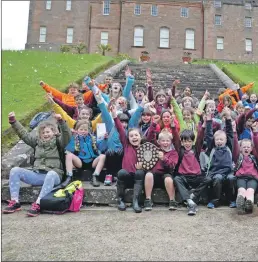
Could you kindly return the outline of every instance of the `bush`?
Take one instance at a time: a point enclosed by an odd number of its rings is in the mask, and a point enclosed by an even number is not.
[[[73,46],[73,47],[79,55],[80,54],[81,54],[87,51],[87,47],[85,43],[81,42],[77,43],[79,44]]]
[[[109,44],[105,45],[103,44],[101,44],[97,46],[99,50],[102,54],[104,57],[106,53],[106,52],[111,51],[112,51],[112,49],[110,45]]]
[[[70,52],[71,48],[71,46],[67,45],[62,45],[60,46],[60,50],[62,53],[66,53]]]
[[[117,60],[121,61],[124,60],[133,60],[128,54],[124,53],[118,53],[117,58],[116,56]]]

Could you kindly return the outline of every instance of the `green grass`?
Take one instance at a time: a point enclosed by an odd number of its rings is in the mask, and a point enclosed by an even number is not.
[[[90,73],[94,74],[94,72],[98,73],[100,67],[107,65],[107,63],[112,63],[113,59],[112,57],[106,57],[95,54],[68,54],[49,52],[27,51],[2,51],[2,131],[6,130],[9,126],[7,115],[13,110],[16,114],[17,119],[23,119],[27,117],[38,108],[42,107],[46,101],[45,98],[45,92],[38,83],[42,80],[52,86],[60,90],[65,90],[69,83],[75,81],[79,81],[86,75]]]
[[[258,63],[232,63],[220,61],[210,60],[198,60],[193,62],[193,64],[206,64],[213,63],[217,65],[220,69],[225,70],[225,71],[234,82],[239,82],[242,86],[251,82],[255,82],[254,87],[250,90],[252,91],[249,92],[258,94]]]

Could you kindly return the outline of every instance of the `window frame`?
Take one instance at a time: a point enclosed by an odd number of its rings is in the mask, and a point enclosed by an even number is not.
[[[152,4],[151,7],[151,16],[158,16],[158,5],[154,4]],[[155,6],[156,9],[155,8],[154,10],[156,10],[156,14],[155,13],[154,11],[153,13],[153,8]]]
[[[245,10],[252,10],[252,4],[250,3],[245,3]]]
[[[66,11],[71,11],[72,4],[72,0],[66,0]],[[70,9],[67,8],[70,6]],[[67,4],[70,3],[70,5]]]
[[[45,43],[46,42],[47,28],[46,26],[40,26],[40,30],[39,34],[40,32],[39,39],[39,43]],[[45,29],[45,33],[42,33],[42,29]],[[41,41],[42,37],[43,35],[44,37],[44,41]]]
[[[216,42],[216,50],[224,50],[224,37],[217,37]],[[222,48],[218,48],[219,45],[222,45]],[[218,40],[222,40],[222,43],[218,41]]]
[[[104,0],[103,3],[103,13],[102,11],[103,15],[110,15],[110,0]]]
[[[222,16],[220,15],[215,15],[214,19],[214,23],[217,27],[218,26],[222,25]],[[218,24],[216,18],[219,18],[219,22]]]
[[[134,9],[134,15],[141,15],[141,4],[135,4]],[[139,13],[136,13],[136,10],[139,10]],[[138,7],[140,8],[137,8]]]
[[[52,6],[52,1],[51,0],[47,0],[46,3],[45,7],[47,11],[48,10],[51,10]]]
[[[220,0],[214,0],[214,4],[213,4],[215,8],[221,8],[222,6],[222,1]]]
[[[73,42],[74,32],[74,28],[72,27],[67,27],[67,31],[66,42],[68,44],[72,44]],[[68,37],[70,37],[71,35],[68,34],[68,30],[71,29],[72,29],[72,40],[71,42],[68,41]]]
[[[246,38],[245,41],[245,51],[249,53],[253,52],[253,43],[251,38]],[[251,50],[247,50],[247,46],[250,46],[251,48]],[[251,45],[247,45],[247,41],[250,41]]]
[[[245,17],[244,24],[246,29],[247,28],[252,28],[252,17]],[[251,22],[248,24],[247,21]],[[249,25],[251,26],[246,26]]]
[[[133,34],[134,45],[132,46],[137,47],[144,47],[144,27],[142,26],[135,26],[134,29],[134,36]],[[142,31],[142,36],[136,36],[136,29],[141,29]],[[136,43],[136,41],[137,43],[136,38],[141,38],[142,40],[142,45],[137,45]]]
[[[185,30],[185,49],[194,50],[195,48],[195,31],[196,30],[189,28]],[[193,39],[187,39],[187,32],[189,32],[189,31],[193,32]],[[193,41],[193,47],[191,47],[187,46],[187,42],[190,43],[187,41],[191,41],[189,40]]]
[[[101,34],[100,44],[104,45],[108,45],[108,40],[109,35],[108,31],[102,31]],[[107,34],[107,38],[105,40],[102,36],[106,33]],[[106,43],[101,42],[103,41],[107,41]]]
[[[159,47],[162,48],[169,48],[170,46],[170,29],[167,27],[160,27],[159,34]],[[161,37],[161,32],[162,30],[166,30],[168,33],[167,37],[165,38],[166,37]],[[163,40],[166,39],[167,41],[167,46],[162,46],[162,40]]]
[[[181,7],[180,13],[180,17],[188,18],[189,16],[189,8],[187,7]],[[184,14],[183,10],[186,10],[186,15],[187,16],[183,15]]]

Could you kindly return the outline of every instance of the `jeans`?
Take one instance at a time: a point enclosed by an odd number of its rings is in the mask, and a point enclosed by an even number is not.
[[[50,171],[46,173],[38,173],[34,171],[18,167],[13,167],[10,172],[9,183],[10,192],[11,196],[11,200],[19,201],[20,181],[24,182],[33,186],[42,186],[39,196],[39,200],[45,196],[53,190],[54,186],[55,186],[61,183],[60,177],[58,175],[55,171]]]

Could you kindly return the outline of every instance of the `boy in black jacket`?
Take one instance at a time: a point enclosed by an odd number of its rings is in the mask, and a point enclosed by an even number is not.
[[[236,177],[234,176],[233,169],[232,153],[233,143],[233,132],[231,120],[231,110],[227,107],[222,111],[226,118],[225,122],[226,126],[226,132],[219,130],[214,133],[214,137],[213,134],[211,114],[207,114],[206,131],[206,138],[208,149],[207,153],[209,156],[209,160],[207,174],[212,180],[212,199],[207,207],[210,208],[218,207],[220,203],[222,192],[222,187],[225,186],[226,190],[225,192],[231,208],[236,207],[235,198],[235,189]]]

